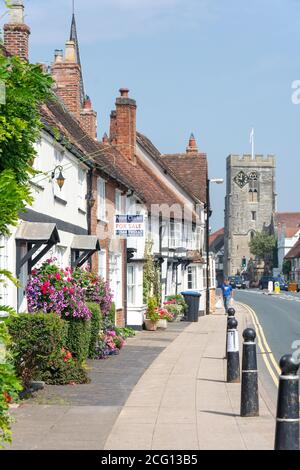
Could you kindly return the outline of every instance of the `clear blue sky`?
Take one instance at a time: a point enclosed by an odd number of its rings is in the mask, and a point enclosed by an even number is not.
[[[299,190],[300,120],[300,106],[293,105],[291,99],[291,83],[300,78],[300,0],[76,0],[76,12],[86,90],[98,112],[100,137],[108,128],[109,114],[121,86],[129,87],[138,104],[138,129],[150,137],[162,152],[177,152],[185,149],[190,132],[194,132],[201,150],[208,153],[210,177],[225,177],[225,157],[230,153],[250,153],[249,137],[251,128],[255,127],[257,153],[275,153],[278,159],[277,182],[279,211],[300,211]],[[25,0],[27,21],[31,28],[31,60],[51,63],[55,48],[62,48],[69,34],[72,0]],[[223,225],[224,196],[225,187],[213,189],[213,230]]]

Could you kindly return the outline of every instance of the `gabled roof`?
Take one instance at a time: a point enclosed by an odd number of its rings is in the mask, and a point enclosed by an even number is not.
[[[206,203],[207,196],[206,191],[208,172],[207,154],[197,152],[197,145],[195,148],[195,153],[162,154],[146,136],[140,133],[137,133],[137,141],[161,166],[165,170],[169,173],[182,188],[193,198],[198,202],[200,201]],[[190,140],[194,139],[196,145],[195,139],[192,133]]]
[[[300,212],[286,212],[278,213],[280,212],[276,213],[275,214],[275,226],[279,229],[277,230],[284,229],[285,229],[285,233],[287,238],[291,238],[295,236],[300,229]]]
[[[287,259],[289,259],[300,258],[300,240],[298,240],[296,244],[294,246],[288,253],[285,257]]]
[[[182,153],[178,154],[170,154],[162,155],[162,159],[172,171],[173,170],[180,179],[198,199],[204,203],[206,202],[206,189],[208,173],[207,154],[199,153],[192,154]]]

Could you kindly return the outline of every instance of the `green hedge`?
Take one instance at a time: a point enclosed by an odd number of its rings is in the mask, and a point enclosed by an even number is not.
[[[69,331],[69,323],[54,314],[34,313],[36,314],[21,314],[9,320],[8,326],[12,339],[11,351],[13,355],[16,369],[18,376],[22,378],[23,383],[26,389],[31,380],[42,380],[49,384],[66,384],[71,382],[82,383],[88,382],[88,378],[86,372],[75,359],[64,361],[65,354],[63,351],[66,347]]]
[[[89,349],[89,358],[93,359],[97,358],[96,349],[98,343],[99,335],[100,330],[103,328],[103,320],[100,307],[99,304],[95,303],[88,303],[87,305],[92,314],[91,323],[91,331]]]
[[[35,379],[40,375],[40,371],[46,370],[50,362],[60,361],[62,355],[61,351],[65,345],[68,332],[68,324],[56,315],[52,314],[20,314],[15,317],[11,317],[8,323],[8,328],[13,342],[11,348],[13,355],[18,376],[21,377],[25,385],[31,380]]]
[[[77,359],[80,364],[84,363],[87,359],[89,354],[90,341],[91,337],[91,321],[87,321],[82,319],[72,319],[68,321],[68,332],[66,344],[67,348],[73,355]]]

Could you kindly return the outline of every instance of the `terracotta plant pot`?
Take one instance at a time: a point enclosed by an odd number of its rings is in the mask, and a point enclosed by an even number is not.
[[[168,323],[166,319],[162,319],[160,320],[159,320],[157,324],[157,328],[160,329],[166,330],[168,325]]]
[[[145,327],[147,331],[156,331],[157,329],[157,322],[154,322],[150,320],[146,319],[145,322]]]

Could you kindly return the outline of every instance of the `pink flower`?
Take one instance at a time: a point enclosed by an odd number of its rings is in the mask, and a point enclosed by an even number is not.
[[[56,273],[55,276],[56,280],[60,280],[61,279],[61,275],[58,273]]]

